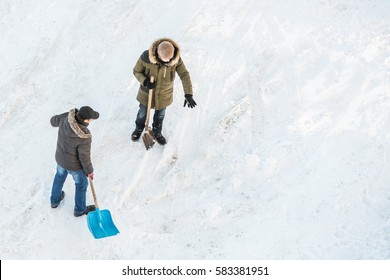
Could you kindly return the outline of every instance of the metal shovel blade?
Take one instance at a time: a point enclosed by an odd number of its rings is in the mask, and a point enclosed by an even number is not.
[[[88,227],[94,238],[97,239],[113,236],[119,233],[119,231],[115,225],[114,225],[110,212],[107,210],[99,210],[99,208],[96,208],[96,210],[88,213],[87,217]]]
[[[152,129],[149,128],[147,131],[145,131],[142,137],[146,150],[150,150],[148,149],[152,148],[156,141],[156,139],[152,130]]]

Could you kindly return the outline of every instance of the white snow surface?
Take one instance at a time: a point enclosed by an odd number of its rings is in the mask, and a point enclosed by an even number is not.
[[[7,259],[278,259],[390,259],[390,0],[273,0],[206,1],[202,0],[128,1],[1,0],[0,8],[0,259]],[[88,229],[86,216],[74,218],[74,182],[69,176],[64,186],[65,198],[57,209],[51,209],[49,198],[56,165],[54,157],[58,130],[51,127],[49,120],[53,116],[88,104],[102,116],[90,125],[93,136],[92,159],[95,170],[94,181],[100,208],[109,210],[120,232],[117,236],[95,240]],[[180,79],[176,77],[174,103],[167,109],[163,132],[169,144],[146,151],[142,142],[134,143],[130,140],[138,107],[136,96],[139,84],[131,72],[141,53],[156,39],[169,36],[181,46],[183,59],[191,75],[197,108],[183,108],[184,94]],[[87,203],[93,204],[92,194],[88,188]]]

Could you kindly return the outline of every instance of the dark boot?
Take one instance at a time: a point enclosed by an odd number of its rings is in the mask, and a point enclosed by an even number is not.
[[[162,126],[158,126],[158,127],[153,126],[153,133],[157,141],[160,145],[165,145],[167,142],[165,138],[162,134],[161,132],[162,130]]]
[[[64,199],[65,193],[66,192],[62,191],[61,198],[60,202],[57,204],[52,204],[51,207],[53,208],[57,208],[61,201]]]
[[[141,135],[143,130],[142,128],[136,127],[136,128],[132,134],[132,141],[138,141]]]
[[[77,217],[79,217],[83,215],[88,215],[88,213],[96,210],[96,209],[95,205],[90,205],[85,207],[87,208],[83,211],[85,212],[79,213],[74,212],[74,216]]]

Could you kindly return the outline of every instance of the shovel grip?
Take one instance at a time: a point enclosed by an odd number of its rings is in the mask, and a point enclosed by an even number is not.
[[[91,188],[92,193],[96,209],[97,208],[99,208],[96,196],[95,188],[94,187],[93,180],[89,177],[88,177]]]

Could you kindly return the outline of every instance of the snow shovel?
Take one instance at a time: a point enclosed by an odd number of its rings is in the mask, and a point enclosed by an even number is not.
[[[95,239],[99,239],[101,238],[113,236],[119,233],[119,231],[113,222],[110,212],[107,210],[99,210],[99,206],[97,200],[93,182],[89,177],[89,181],[91,188],[96,209],[96,210],[88,213],[87,217],[88,227]]]
[[[149,125],[150,114],[152,98],[153,93],[153,89],[149,89],[148,99],[147,116],[145,124],[145,131],[142,137],[146,150],[148,150],[151,148],[152,148],[156,141],[156,139],[152,130]],[[150,81],[152,83],[154,82],[154,78],[155,77],[151,76]]]

